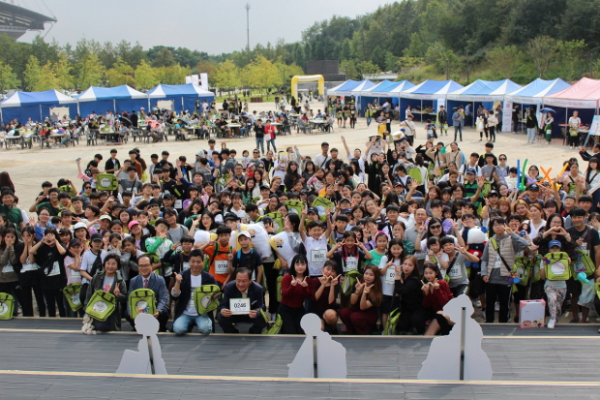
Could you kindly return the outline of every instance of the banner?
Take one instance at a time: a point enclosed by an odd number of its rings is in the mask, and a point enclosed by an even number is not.
[[[510,101],[505,101],[503,105],[502,120],[502,132],[509,132],[513,131],[512,124],[512,119],[513,103]],[[514,132],[516,132],[518,128],[516,125],[514,128]]]
[[[200,87],[203,89],[208,91],[209,89],[208,78],[207,73],[201,73],[200,76]],[[197,78],[197,75],[196,76]]]

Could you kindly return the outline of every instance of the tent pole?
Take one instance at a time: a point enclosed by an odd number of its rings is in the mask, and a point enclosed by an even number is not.
[[[43,121],[43,115],[42,106],[40,103],[39,107],[40,111],[40,123],[44,122]]]

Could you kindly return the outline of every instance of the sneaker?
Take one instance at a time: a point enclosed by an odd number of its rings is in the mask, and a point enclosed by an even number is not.
[[[496,312],[500,311],[500,307],[498,303],[496,303],[494,308]]]
[[[547,327],[549,328],[547,329],[554,329],[556,324],[556,320],[557,319],[551,318],[548,323]]]

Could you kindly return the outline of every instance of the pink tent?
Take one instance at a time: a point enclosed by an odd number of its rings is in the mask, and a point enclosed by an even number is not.
[[[553,106],[569,108],[590,108],[597,109],[600,101],[600,80],[598,80],[587,78],[583,78],[565,90],[564,90],[543,98],[543,102],[545,106]]]

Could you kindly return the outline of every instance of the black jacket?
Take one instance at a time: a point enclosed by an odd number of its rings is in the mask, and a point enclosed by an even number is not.
[[[237,287],[235,281],[231,281],[225,285],[220,305],[218,309],[220,313],[221,309],[230,309],[229,300],[234,299],[241,298],[242,294]],[[251,310],[263,309],[263,291],[262,286],[253,281],[248,288],[248,297],[250,300]]]
[[[191,271],[188,269],[182,273],[182,281],[180,287],[180,294],[177,298],[177,304],[175,308],[175,319],[182,315],[192,295],[191,288]],[[204,271],[201,272],[202,282],[202,286],[212,284],[218,284],[212,275]]]

